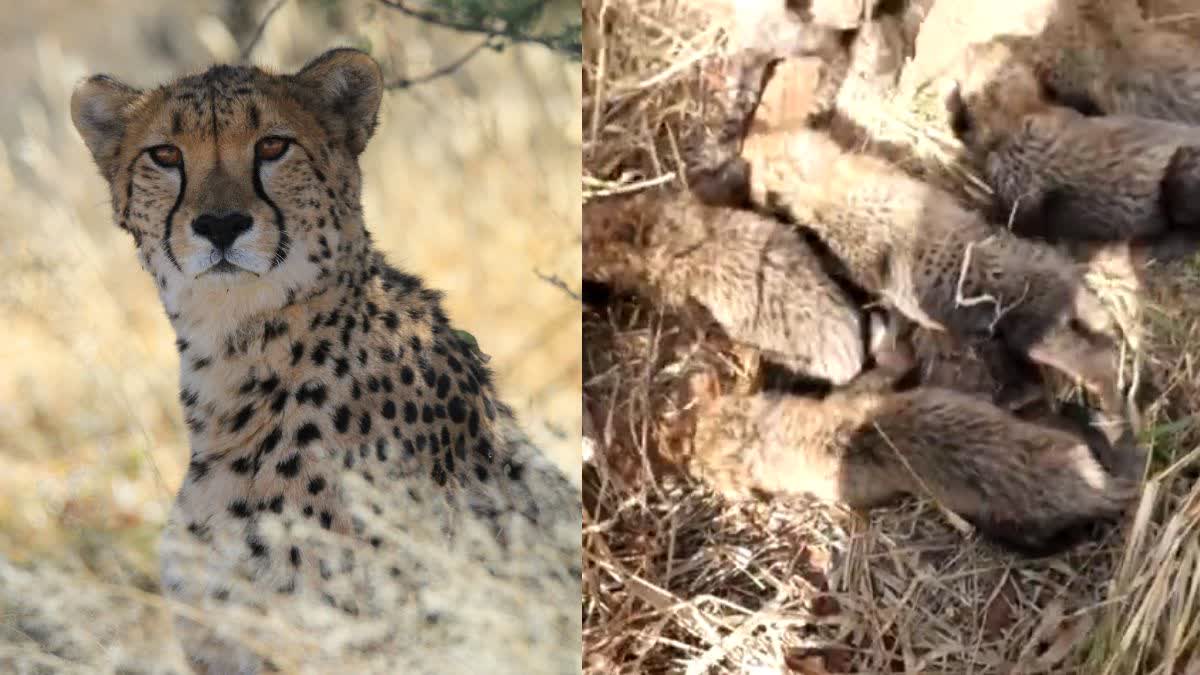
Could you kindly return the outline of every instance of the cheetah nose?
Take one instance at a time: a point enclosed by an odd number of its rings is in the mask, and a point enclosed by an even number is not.
[[[220,251],[226,251],[239,236],[251,228],[253,221],[251,217],[245,213],[235,212],[219,216],[208,214],[201,215],[194,220],[192,224],[193,231],[199,236],[208,240]]]

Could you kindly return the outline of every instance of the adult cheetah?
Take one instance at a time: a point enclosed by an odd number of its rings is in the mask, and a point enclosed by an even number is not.
[[[192,457],[161,544],[162,581],[176,611],[176,628],[192,666],[203,673],[250,673],[287,667],[319,672],[460,672],[486,661],[490,672],[578,672],[580,661],[581,502],[578,489],[531,445],[498,395],[483,356],[451,326],[436,291],[391,265],[374,249],[362,216],[359,159],[374,131],[383,90],[380,67],[367,54],[335,48],[290,75],[222,65],[143,92],[101,74],[85,79],[73,93],[72,118],[109,185],[115,222],[133,236],[142,266],[151,273],[176,336],[181,365],[181,397]],[[315,651],[283,649],[279,621],[322,640]],[[478,585],[482,595],[465,604],[455,585]],[[490,611],[506,618],[489,626],[477,617]]]

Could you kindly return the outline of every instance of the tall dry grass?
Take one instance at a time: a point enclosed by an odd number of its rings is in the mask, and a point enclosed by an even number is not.
[[[81,582],[64,572],[39,571],[48,560],[105,584],[107,594],[75,598],[58,609],[101,617],[107,607],[139,606],[115,635],[82,632],[84,642],[112,639],[136,653],[139,635],[153,645],[166,637],[156,590],[155,542],[189,458],[177,397],[177,360],[171,332],[148,276],[138,267],[131,238],[112,225],[106,187],[69,119],[68,101],[75,82],[89,73],[108,72],[137,86],[150,86],[219,61],[237,60],[240,46],[218,16],[225,2],[74,1],[48,0],[0,16],[0,196],[0,460],[0,596],[49,586],[68,590]],[[485,51],[453,75],[385,96],[378,132],[362,159],[366,224],[392,261],[445,291],[448,314],[490,354],[502,394],[514,406],[531,434],[570,476],[579,474],[581,320],[577,302],[538,275],[562,279],[576,291],[580,274],[580,81],[578,65],[536,45]],[[379,10],[368,1],[334,3],[288,0],[267,25],[250,61],[288,71],[336,43],[368,47],[390,76],[418,76],[452,59],[479,41]],[[1,621],[0,665],[22,639],[36,639]],[[46,668],[70,670],[59,654],[46,657]]]

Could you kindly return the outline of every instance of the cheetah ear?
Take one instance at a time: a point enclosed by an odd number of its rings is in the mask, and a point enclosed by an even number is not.
[[[362,152],[375,129],[383,88],[382,71],[377,62],[366,53],[355,49],[337,48],[326,52],[309,63],[294,76],[296,82],[311,96],[315,96],[320,107],[329,114],[340,120],[348,148],[355,156]]]
[[[116,172],[115,161],[128,120],[130,107],[141,92],[106,75],[95,75],[81,82],[75,87],[71,101],[71,113],[73,122],[106,179],[111,181]]]

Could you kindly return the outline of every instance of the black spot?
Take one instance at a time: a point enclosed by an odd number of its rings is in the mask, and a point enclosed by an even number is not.
[[[400,374],[401,380],[404,385],[412,385],[415,379],[414,372],[410,366],[406,365],[402,367]]]
[[[282,476],[286,478],[293,478],[298,475],[301,467],[301,458],[299,453],[295,453],[286,459],[277,463],[276,468],[277,472]]]
[[[293,567],[300,567],[301,563],[301,553],[298,547],[294,546],[290,547],[289,555],[290,561]]]
[[[422,420],[426,423],[432,423],[434,419],[434,412],[432,407],[428,404],[424,404],[422,408]]]
[[[257,381],[252,375],[243,383],[239,389],[239,394],[247,394],[253,390],[257,385]]]
[[[238,500],[231,503],[229,507],[229,510],[232,515],[238,518],[249,518],[251,514],[251,510],[244,500]]]
[[[198,401],[198,395],[187,388],[183,388],[180,392],[180,399],[182,404],[186,407],[193,407]]]
[[[291,350],[292,358],[291,365],[294,366],[303,358],[304,350],[304,345],[298,341],[293,343]]]
[[[440,462],[435,461],[431,474],[432,479],[440,486],[445,486],[447,482],[448,477]]]
[[[268,343],[275,339],[284,335],[288,332],[289,325],[284,321],[280,320],[271,320],[266,322],[264,329],[263,340],[264,344]]]
[[[282,513],[284,501],[283,494],[273,497],[269,504],[269,509],[276,514]]]
[[[360,417],[359,423],[360,433],[365,434],[369,433],[371,426],[371,416],[369,412],[364,411]]]
[[[384,312],[382,319],[386,327],[390,330],[397,330],[399,323],[398,315],[393,311]]]
[[[303,404],[311,402],[315,406],[321,406],[325,402],[327,395],[326,388],[322,383],[315,381],[309,381],[302,385],[298,388],[295,395],[298,403]]]
[[[475,466],[475,474],[478,480],[482,482],[486,482],[489,477],[489,473],[486,467],[480,463]]]
[[[521,481],[524,473],[524,466],[511,460],[503,465],[503,468],[507,476],[512,480],[517,481]]]
[[[317,476],[310,480],[308,487],[308,492],[313,495],[319,494],[326,486],[326,481],[322,476]]]
[[[277,426],[265,437],[264,437],[259,446],[259,455],[265,455],[271,453],[276,447],[282,436],[281,428]]]
[[[379,350],[379,354],[381,359],[386,362],[389,363],[395,362],[397,358],[395,350],[394,350],[389,347],[384,347]]]
[[[200,370],[206,368],[211,362],[210,358],[204,357],[200,357],[193,360],[192,363],[194,370]]]
[[[335,429],[340,433],[345,433],[348,431],[350,422],[351,414],[348,406],[342,405],[335,411],[334,419]]]
[[[396,417],[396,408],[395,403],[391,400],[387,400],[384,404],[381,411],[384,418],[390,420]]]
[[[346,375],[349,371],[350,367],[348,359],[339,357],[340,358],[335,359],[335,376],[340,378]]]
[[[418,336],[415,335],[411,337],[410,342],[412,348],[414,352],[420,352],[422,349],[422,342]]]
[[[296,433],[296,442],[298,446],[302,448],[306,446],[310,443],[321,438],[321,434],[319,429],[313,422],[307,422],[300,427]]]
[[[207,476],[209,469],[207,462],[194,458],[189,463],[188,473],[192,476],[194,481],[199,481]]]
[[[471,437],[474,438],[478,435],[480,422],[478,413],[476,409],[472,407],[469,414],[468,421],[468,430]],[[451,403],[451,413],[453,416],[453,400]]]
[[[253,557],[263,557],[267,555],[268,551],[264,543],[256,535],[248,535],[246,541],[246,543]]]
[[[417,422],[419,413],[416,405],[412,400],[404,402],[404,415],[406,423],[413,424]]]
[[[259,383],[260,392],[264,394],[268,394],[275,390],[275,388],[279,385],[280,381],[279,377],[273,374],[270,378],[264,380]]]
[[[439,399],[445,399],[450,389],[450,380],[448,376],[443,374],[437,379],[437,385],[436,392]]]
[[[330,529],[332,524],[332,514],[327,511],[322,511],[320,515],[320,524],[322,528],[326,529]]]
[[[272,411],[277,414],[282,412],[289,397],[288,393],[285,389],[281,389],[276,395],[271,407]]]
[[[381,437],[376,440],[376,453],[377,457],[380,462],[386,462],[388,458],[387,451],[387,444],[385,438]]]
[[[422,375],[426,386],[433,387],[436,382],[436,374],[432,367],[426,365],[422,367]]]
[[[476,454],[483,457],[488,460],[489,463],[494,461],[494,451],[490,442],[487,438],[481,438],[476,446],[475,451]]]
[[[311,360],[314,365],[323,365],[331,350],[333,344],[328,340],[322,340],[314,350],[311,356]]]
[[[252,467],[252,463],[250,457],[244,456],[233,461],[231,467],[235,473],[242,474],[249,473]]]

